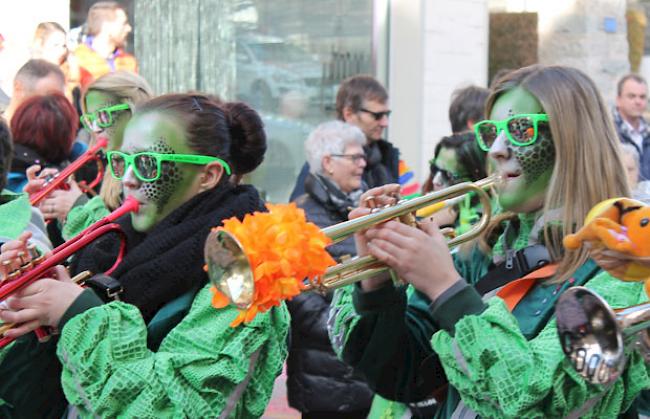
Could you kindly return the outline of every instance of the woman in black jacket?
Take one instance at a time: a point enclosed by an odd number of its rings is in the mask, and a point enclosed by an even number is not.
[[[327,324],[331,294],[304,293],[287,302],[291,315],[291,344],[288,362],[288,378],[287,382],[289,405],[301,411],[303,418],[365,418],[369,410],[373,394],[361,377],[354,375],[351,367],[338,360],[329,343]],[[358,128],[340,121],[332,121],[320,125],[310,135],[305,145],[310,171],[305,181],[305,194],[296,199],[297,205],[305,211],[307,219],[322,228],[345,221],[349,210],[357,205],[359,196],[365,188],[361,179],[366,162],[363,146],[366,138]],[[327,248],[336,260],[346,255],[355,256],[354,238],[350,237],[343,241]]]

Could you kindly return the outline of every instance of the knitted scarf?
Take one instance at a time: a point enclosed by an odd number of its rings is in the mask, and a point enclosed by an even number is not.
[[[124,289],[121,299],[139,308],[147,323],[162,306],[192,289],[203,286],[207,281],[207,274],[203,271],[204,261],[203,251],[206,238],[211,228],[221,224],[222,220],[235,216],[241,218],[249,212],[264,210],[263,203],[255,189],[248,185],[234,187],[226,182],[216,188],[199,194],[175,210],[146,234],[137,232],[132,227],[130,214],[117,220],[127,237],[127,254],[112,275],[121,282]],[[116,234],[110,234],[101,238],[81,252],[73,263],[71,271],[76,273],[85,270],[90,270],[94,273],[104,272],[114,263],[119,244]]]
[[[309,173],[305,180],[305,192],[310,195],[313,199],[319,203],[328,211],[337,215],[340,220],[344,221],[348,219],[348,215],[352,208],[358,206],[360,196],[366,188],[364,184],[362,188],[347,194],[341,191],[335,183],[323,176]]]

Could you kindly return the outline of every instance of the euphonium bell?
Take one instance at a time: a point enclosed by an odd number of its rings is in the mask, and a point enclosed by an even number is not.
[[[584,287],[573,287],[562,294],[556,306],[557,327],[562,349],[578,373],[592,384],[606,384],[617,379],[624,369],[626,361],[625,348],[630,345],[635,345],[646,361],[650,361],[650,337],[647,332],[650,325],[650,303],[645,303],[621,309],[614,310],[596,293]]]
[[[472,229],[448,242],[450,248],[473,239],[482,233],[489,222],[491,215],[491,204],[489,195],[483,189],[493,185],[497,178],[490,177],[474,183],[462,183],[406,201],[401,201],[394,205],[376,209],[369,215],[334,225],[320,230],[335,243],[340,241],[359,231],[392,219],[409,216],[421,208],[437,205],[439,210],[455,204],[467,193],[476,193],[480,200],[483,208],[482,217]],[[246,251],[235,237],[223,229],[217,229],[208,236],[205,247],[205,258],[208,276],[215,288],[227,297],[232,304],[243,310],[251,306],[255,293],[255,281]],[[326,291],[344,286],[373,276],[381,272],[389,271],[389,268],[370,256],[352,258],[329,268],[321,278],[307,278],[306,290]]]

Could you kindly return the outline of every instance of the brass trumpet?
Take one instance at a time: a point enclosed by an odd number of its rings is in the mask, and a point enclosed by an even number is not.
[[[572,365],[580,375],[592,384],[606,384],[617,379],[624,369],[626,363],[625,348],[631,344],[639,351],[646,361],[650,363],[650,336],[647,331],[650,326],[650,303],[645,303],[621,309],[614,310],[596,293],[584,287],[575,287],[568,290],[561,296],[556,305],[557,328],[562,348]]]
[[[437,211],[456,204],[468,193],[476,193],[480,200],[483,208],[483,215],[472,229],[460,236],[451,239],[448,243],[450,248],[471,240],[480,235],[491,219],[491,204],[489,195],[483,190],[496,183],[497,177],[490,177],[473,183],[468,182],[462,183],[406,201],[401,201],[394,205],[376,209],[369,215],[321,229],[335,244],[359,231],[389,220],[410,215],[421,208],[437,205]],[[222,229],[210,233],[206,241],[205,254],[208,275],[212,284],[222,293],[228,297],[232,304],[241,309],[250,308],[255,292],[253,274],[245,251],[235,237]],[[390,268],[370,256],[352,258],[332,267],[320,278],[308,278],[306,290],[314,290],[322,292],[345,286],[387,271],[394,277]]]

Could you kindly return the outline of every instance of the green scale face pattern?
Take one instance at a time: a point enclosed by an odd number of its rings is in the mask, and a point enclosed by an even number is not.
[[[555,152],[553,142],[548,124],[540,121],[538,125],[538,138],[533,144],[525,146],[516,146],[510,143],[505,137],[505,133],[501,132],[490,150],[489,156],[497,172],[504,171],[508,173],[519,172],[519,176],[515,178],[508,178],[498,191],[499,203],[503,209],[516,212],[531,212],[540,209],[554,168]],[[490,115],[490,120],[502,120],[517,114],[532,114],[544,112],[538,100],[524,89],[516,88],[504,93],[496,100]]]

